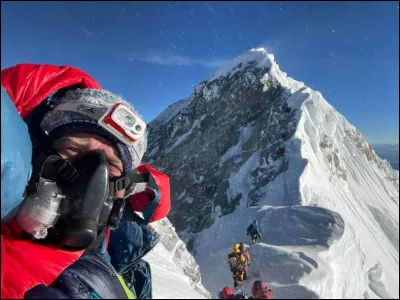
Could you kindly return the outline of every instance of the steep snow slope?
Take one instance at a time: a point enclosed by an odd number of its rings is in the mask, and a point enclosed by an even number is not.
[[[346,224],[343,236],[339,241],[332,245],[329,251],[320,255],[329,262],[332,275],[325,278],[325,286],[313,280],[307,283],[319,294],[324,293],[323,289],[329,286],[332,292],[328,294],[334,297],[349,297],[358,295],[355,291],[369,291],[383,298],[389,296],[398,298],[399,263],[398,265],[399,221],[398,205],[399,197],[399,188],[398,173],[389,166],[388,162],[379,159],[369,145],[355,128],[351,125],[325,101],[320,93],[307,88],[297,92],[289,99],[289,103],[301,111],[299,123],[294,137],[302,141],[301,149],[302,157],[309,162],[300,177],[300,191],[303,205],[315,205],[339,212]],[[375,269],[381,269],[385,272],[371,276]],[[339,282],[344,286],[343,291],[335,289]],[[347,270],[351,265],[351,271]]]
[[[158,299],[205,299],[211,297],[210,293],[202,286],[199,267],[191,254],[187,250],[185,244],[179,238],[170,222],[166,218],[153,224],[154,227],[162,237],[161,241],[158,244],[150,253],[145,256],[145,260],[149,262],[151,266],[152,278],[153,298]]]
[[[181,237],[185,239],[199,264],[205,287],[215,295],[226,285],[233,285],[226,258],[233,242],[247,241],[246,228],[253,219],[257,219],[261,225],[263,236],[260,244],[251,247],[253,262],[250,268],[250,279],[243,287],[248,293],[252,279],[264,279],[273,287],[277,298],[399,298],[399,264],[398,260],[399,230],[399,173],[391,168],[387,161],[381,160],[358,131],[323,98],[321,94],[292,79],[280,70],[272,55],[261,49],[253,49],[215,73],[211,79],[200,84],[181,110],[166,121],[157,119],[149,125],[153,139],[149,148],[153,150],[147,159],[171,175],[173,203],[171,218]],[[286,149],[283,157],[275,156],[278,148]]]

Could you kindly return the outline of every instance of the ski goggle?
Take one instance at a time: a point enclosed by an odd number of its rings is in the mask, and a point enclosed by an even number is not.
[[[145,133],[146,125],[144,121],[128,107],[122,103],[117,103],[109,108],[96,106],[91,104],[85,104],[69,102],[58,106],[53,110],[58,111],[69,111],[78,113],[86,116],[97,123],[101,127],[115,136],[120,141],[130,146],[140,138]]]

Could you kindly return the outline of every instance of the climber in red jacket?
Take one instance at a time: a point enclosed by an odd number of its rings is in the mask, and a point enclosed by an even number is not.
[[[256,299],[274,299],[273,291],[271,289],[267,288],[267,286],[265,282],[260,280],[256,280],[258,281],[254,281],[252,287],[252,294],[255,300]]]
[[[149,264],[140,259],[159,241],[159,235],[147,224],[166,217],[170,209],[169,182],[168,176],[141,162],[147,145],[147,132],[145,123],[131,105],[118,96],[102,89],[96,81],[81,70],[68,66],[21,64],[1,71],[1,79],[3,88],[13,102],[19,114],[28,125],[33,147],[32,174],[20,207],[15,203],[17,214],[10,222],[2,222],[1,243],[1,286],[2,298],[74,298],[78,297],[123,298],[151,298],[151,274]],[[117,272],[129,272],[132,279],[120,276]],[[139,272],[142,279],[135,281],[135,272]],[[2,188],[13,188],[3,185],[3,171],[2,167]],[[134,212],[143,213],[141,217]]]

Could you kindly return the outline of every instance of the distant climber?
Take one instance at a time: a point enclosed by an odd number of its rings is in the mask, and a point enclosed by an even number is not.
[[[228,287],[224,287],[224,288],[219,294],[219,299],[249,299],[248,295],[241,291],[239,293],[235,294],[233,293],[232,289]]]
[[[280,147],[277,152],[277,154],[280,158],[281,157],[285,155],[285,148],[281,147]]]
[[[252,299],[274,299],[273,291],[271,289],[267,288],[267,286],[265,282],[260,280],[256,280],[258,281],[254,281],[252,288],[252,294],[254,298]]]
[[[245,280],[247,279],[248,267],[250,264],[251,259],[250,256],[248,249],[246,248],[249,246],[243,243],[240,243],[239,246],[240,253],[244,256],[246,260],[244,269],[243,280]]]
[[[255,244],[258,242],[261,237],[260,231],[257,220],[254,220],[252,224],[251,223],[247,229],[247,235],[249,235],[252,239],[252,243]]]
[[[239,246],[239,244],[233,244],[232,248],[232,252],[228,255],[228,262],[232,275],[234,281],[234,285],[235,289],[240,289],[242,285],[242,283],[244,279],[244,269],[247,265],[247,261],[244,255],[240,253]]]

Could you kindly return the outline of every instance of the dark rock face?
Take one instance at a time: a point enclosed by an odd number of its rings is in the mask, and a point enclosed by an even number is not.
[[[150,123],[149,128],[150,133],[148,154],[145,160],[161,170],[168,171],[171,182],[172,209],[169,218],[179,232],[197,233],[213,224],[216,205],[220,208],[220,215],[228,214],[235,210],[240,201],[245,201],[247,206],[256,206],[260,198],[259,189],[275,179],[278,175],[287,169],[284,153],[283,143],[292,137],[296,128],[295,111],[288,106],[286,100],[291,95],[270,76],[263,76],[269,72],[269,68],[259,68],[255,61],[239,66],[240,70],[212,80],[203,82],[196,87],[192,96],[175,104],[169,109],[174,111],[167,121],[157,119]],[[231,174],[237,172],[249,162],[254,161],[249,184],[251,187],[247,194],[240,193],[231,195],[227,192],[230,185],[229,180]]]

